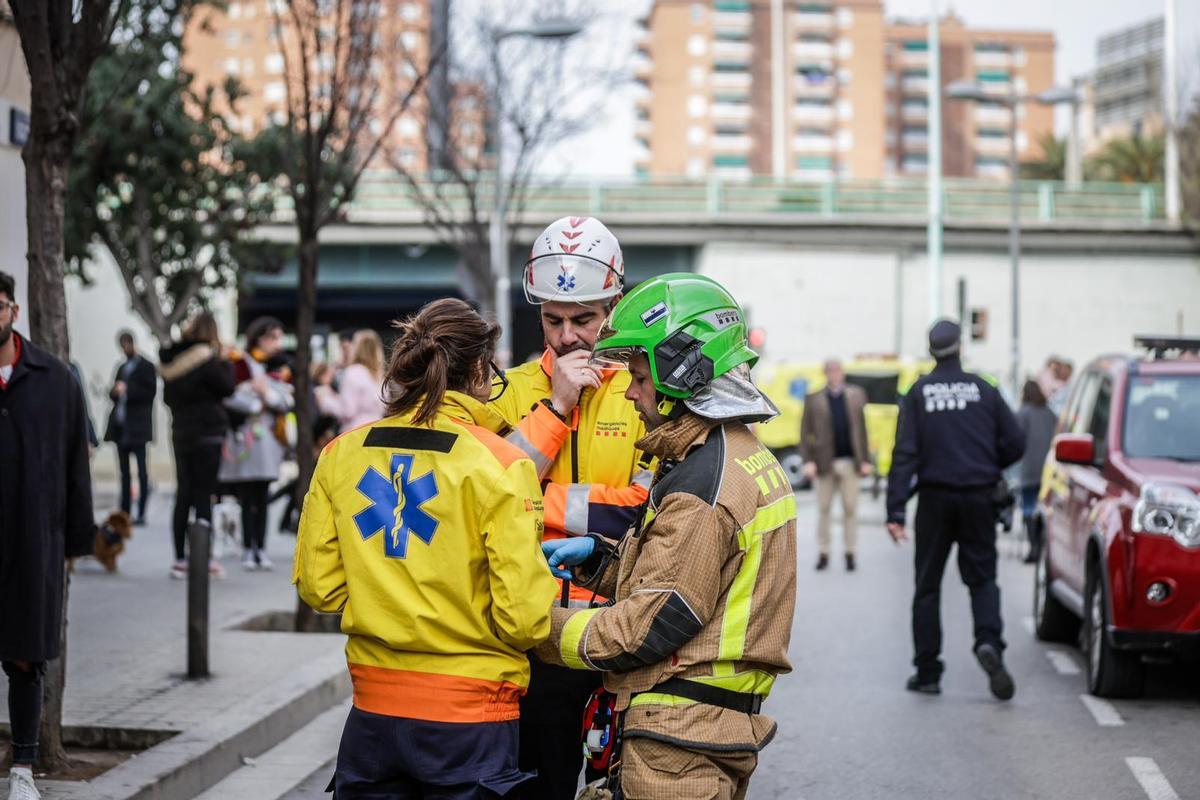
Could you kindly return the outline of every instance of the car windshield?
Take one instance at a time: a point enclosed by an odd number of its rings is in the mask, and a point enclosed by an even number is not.
[[[1153,376],[1141,375],[1131,379],[1125,414],[1123,451],[1130,457],[1170,459],[1184,461],[1200,461],[1200,375],[1184,376]]]
[[[846,372],[846,383],[862,388],[867,396],[867,403],[874,404],[894,404],[898,402],[898,374],[869,374]]]

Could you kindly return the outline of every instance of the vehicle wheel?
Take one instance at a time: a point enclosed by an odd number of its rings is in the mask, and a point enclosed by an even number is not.
[[[1043,552],[1035,563],[1033,610],[1036,637],[1041,641],[1054,642],[1075,642],[1079,634],[1080,620],[1049,591],[1050,580],[1048,548],[1043,547]]]
[[[1083,623],[1083,643],[1087,660],[1087,680],[1089,692],[1099,697],[1124,698],[1141,696],[1144,687],[1145,667],[1138,654],[1116,650],[1105,635],[1108,619],[1108,606],[1107,589],[1097,569],[1091,569],[1088,576],[1085,593],[1085,617]]]
[[[793,489],[807,489],[811,483],[803,473],[804,460],[797,449],[791,447],[779,450],[775,454]]]

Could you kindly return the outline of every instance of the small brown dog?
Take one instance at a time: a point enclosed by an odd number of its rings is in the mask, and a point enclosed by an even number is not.
[[[95,533],[94,556],[105,568],[110,573],[115,572],[117,568],[117,558],[125,548],[125,540],[132,537],[132,526],[130,516],[123,511],[114,511],[107,518],[104,523],[98,526]]]

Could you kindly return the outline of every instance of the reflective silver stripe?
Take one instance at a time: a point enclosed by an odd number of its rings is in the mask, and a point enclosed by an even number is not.
[[[588,534],[588,523],[590,484],[570,484],[567,488],[567,492],[564,515],[564,527],[566,532],[578,535]]]
[[[590,608],[592,604],[591,601],[587,600],[570,599],[568,605],[569,608],[585,609]]]
[[[544,478],[552,466],[552,462],[526,438],[520,430],[514,428],[505,439],[523,451],[534,463],[540,479]]]
[[[648,470],[642,470],[635,475],[631,484],[642,487],[648,491],[653,481],[653,473]]]

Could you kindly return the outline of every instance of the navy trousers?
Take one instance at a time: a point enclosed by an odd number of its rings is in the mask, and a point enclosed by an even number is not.
[[[335,800],[472,800],[510,796],[510,791],[533,776],[518,770],[518,722],[474,723],[445,723],[384,716],[351,708],[340,743],[335,775],[326,791],[333,791]]]

